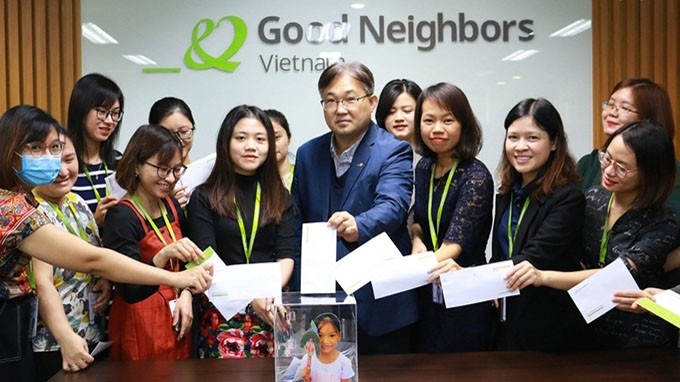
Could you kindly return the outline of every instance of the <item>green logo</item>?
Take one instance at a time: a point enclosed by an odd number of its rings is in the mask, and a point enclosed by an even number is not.
[[[240,61],[232,61],[231,59],[239,50],[245,42],[247,35],[247,25],[241,18],[234,16],[226,16],[217,21],[217,25],[211,19],[202,19],[193,27],[191,45],[187,50],[184,56],[184,62],[187,67],[194,70],[200,70],[215,69],[230,73],[233,73],[240,64]],[[222,54],[217,57],[213,57],[200,46],[200,43],[211,35],[216,28],[225,20],[231,22],[234,28],[234,36],[232,42]],[[194,61],[194,54],[199,59]],[[203,29],[201,33],[198,32]]]

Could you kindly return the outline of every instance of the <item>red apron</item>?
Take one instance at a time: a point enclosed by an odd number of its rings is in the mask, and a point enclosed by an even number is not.
[[[175,299],[175,290],[170,286],[161,284],[155,293],[143,300],[133,304],[126,303],[120,296],[114,296],[110,311],[109,324],[109,338],[114,342],[111,347],[110,356],[112,360],[177,360],[190,358],[191,335],[186,335],[181,341],[177,341],[178,332],[174,330],[172,323],[172,315],[168,302]],[[134,211],[143,227],[145,234],[139,243],[140,261],[146,263],[151,263],[152,259],[164,246],[154,231],[148,228],[146,220],[129,201],[123,199],[122,203]],[[171,224],[174,234],[178,240],[182,237],[178,214],[169,196],[166,200],[174,218]],[[166,226],[162,225],[159,229],[166,242],[171,243],[172,239]],[[179,269],[170,269],[169,263],[165,269],[175,271]],[[174,268],[179,268],[177,261]]]

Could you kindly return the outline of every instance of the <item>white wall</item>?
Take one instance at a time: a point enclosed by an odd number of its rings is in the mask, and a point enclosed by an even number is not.
[[[324,52],[335,52],[348,61],[361,60],[375,73],[377,94],[385,83],[394,78],[409,78],[419,83],[423,88],[440,81],[456,83],[467,95],[484,130],[484,146],[480,158],[494,172],[501,152],[504,116],[514,104],[525,97],[545,97],[552,101],[561,113],[569,136],[572,153],[578,158],[592,149],[592,67],[590,30],[569,38],[549,37],[551,33],[581,18],[590,19],[591,2],[587,0],[462,0],[454,1],[372,0],[362,9],[351,9],[349,1],[272,0],[264,1],[173,0],[135,1],[82,0],[82,22],[94,22],[118,40],[118,45],[95,45],[83,38],[83,73],[100,72],[110,76],[121,86],[126,98],[125,114],[119,146],[122,150],[136,128],[146,122],[149,108],[155,100],[170,95],[185,99],[193,111],[198,126],[191,158],[198,158],[214,151],[216,134],[223,118],[232,107],[244,103],[281,110],[288,117],[293,133],[292,151],[306,140],[326,132],[316,86],[320,70],[284,71],[266,70],[260,56],[267,62],[270,56],[287,57],[317,57]],[[489,20],[493,22],[532,20],[532,24],[524,27],[533,30],[531,41],[519,41],[529,35],[516,26],[509,28],[508,41],[486,41],[479,35],[476,41],[437,42],[433,49],[425,51],[417,49],[429,44],[418,40],[414,31],[414,41],[377,43],[364,23],[365,41],[360,41],[362,16],[377,28],[381,14],[386,25],[397,20],[408,29],[410,15],[414,25],[424,21],[436,21],[438,13],[459,25],[459,14],[480,25]],[[199,20],[209,18],[215,21],[229,15],[239,17],[247,24],[246,42],[232,58],[241,63],[232,74],[213,69],[198,71],[186,68],[183,57],[191,45],[192,30]],[[266,25],[281,28],[292,22],[305,26],[312,22],[341,22],[344,13],[349,25],[346,42],[292,43],[265,44],[258,35],[258,24],[267,16],[280,16],[280,22]],[[232,24],[225,22],[199,45],[216,57],[230,45],[234,34]],[[159,66],[180,68],[180,73],[162,74],[142,73],[142,67],[123,59],[122,54],[143,54],[157,62]],[[521,61],[500,61],[504,57],[518,49],[537,49],[540,53]],[[408,30],[401,34],[408,40]]]

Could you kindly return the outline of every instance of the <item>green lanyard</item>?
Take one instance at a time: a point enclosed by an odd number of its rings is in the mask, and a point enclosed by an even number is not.
[[[245,225],[236,200],[234,200],[236,207],[237,221],[241,235],[242,243],[246,259],[246,264],[249,264],[252,253],[259,222],[259,216],[261,200],[261,188],[258,181],[256,188],[256,192],[252,226],[251,231],[251,235],[248,245],[246,236]]]
[[[507,234],[509,247],[508,258],[511,258],[513,253],[514,245],[516,238],[521,222],[530,203],[530,199],[527,195],[523,204],[514,232],[512,232],[512,212],[513,208],[512,205],[512,201],[509,209],[509,213],[507,227]],[[515,199],[511,193],[511,200]]]
[[[461,160],[457,159],[448,173],[448,177],[441,197],[437,213],[436,228],[434,224],[432,214],[432,208],[434,188],[434,179],[436,163],[433,163],[430,178],[428,204],[428,220],[431,239],[434,251],[439,250],[438,235],[443,209],[453,176]]]
[[[152,227],[157,236],[166,247],[168,244],[165,239],[162,235],[159,229],[153,220],[148,214],[146,210],[143,206],[138,196],[133,194],[132,196],[133,202],[138,209],[142,212],[145,218],[149,223]],[[167,215],[164,209],[161,201],[159,201],[159,204],[162,216],[173,242],[177,241],[176,237],[168,219]]]
[[[95,195],[95,197],[98,202],[102,199],[92,179],[86,164],[85,163],[84,170],[84,174],[85,172],[86,177],[90,184]],[[108,168],[105,162],[102,162],[105,170],[105,176],[108,176]],[[105,187],[105,196],[109,196],[109,192],[107,187]]]
[[[64,214],[60,209],[59,206],[47,200],[47,202],[57,216],[57,217],[64,225],[70,233],[76,236],[80,236],[84,241],[88,241],[86,230],[81,225],[76,212],[74,205],[65,197],[64,198],[66,203],[69,208],[78,228],[79,233],[75,231],[73,227]]]
[[[288,190],[290,192],[292,188],[293,177],[294,173],[294,165],[290,165],[290,170],[289,172],[290,174],[286,187]]]
[[[609,237],[610,231],[608,227],[610,214],[613,198],[613,192],[609,199],[607,208],[607,212],[604,223],[602,237],[600,242],[599,265],[604,267]]]

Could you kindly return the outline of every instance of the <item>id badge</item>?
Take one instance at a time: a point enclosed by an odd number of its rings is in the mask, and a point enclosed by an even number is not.
[[[174,316],[175,312],[176,302],[177,304],[177,299],[173,299],[173,300],[168,301],[169,308],[172,316]]]
[[[94,322],[95,314],[96,314],[95,309],[95,305],[97,304],[97,300],[99,296],[99,294],[92,291],[92,289],[89,289],[88,294],[88,311],[90,322]]]
[[[29,338],[33,338],[37,335],[38,312],[38,296],[34,296],[30,298],[29,309],[28,334]]]
[[[432,284],[432,298],[434,303],[440,304],[444,304],[443,295],[443,291],[440,283],[435,282],[433,283]]]
[[[175,308],[177,303],[177,299],[173,299],[173,300],[168,301],[169,309],[170,307],[171,317],[174,319],[175,312]],[[175,331],[179,331],[180,327],[180,322],[178,321],[175,325],[174,327]]]

